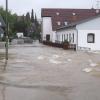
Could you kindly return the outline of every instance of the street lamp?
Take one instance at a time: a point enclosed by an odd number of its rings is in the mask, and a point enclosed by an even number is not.
[[[6,0],[6,46],[5,44],[6,52],[6,57],[5,55],[7,61],[8,59],[8,0]]]

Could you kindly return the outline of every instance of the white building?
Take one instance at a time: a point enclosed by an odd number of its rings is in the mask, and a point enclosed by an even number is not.
[[[96,9],[42,9],[41,13],[42,19],[42,41],[47,41],[56,42],[58,37],[59,38],[60,38],[59,40],[61,41],[61,37],[58,35],[57,37],[56,35],[56,31],[58,28],[66,26],[74,22],[76,22],[80,21],[84,19],[86,19],[90,17],[96,16],[99,12],[96,11]],[[76,30],[71,30],[69,28],[69,32],[70,31],[73,33],[75,33],[74,31]],[[64,35],[63,38],[67,37],[67,35]],[[75,44],[76,39],[74,42]]]
[[[23,33],[19,32],[20,33],[16,33],[16,36],[19,38],[23,38],[24,37]]]
[[[100,15],[96,15],[98,16],[93,17],[80,21],[70,24],[65,27],[62,27],[57,30],[57,41],[61,42],[67,39],[69,41],[71,41],[71,44],[76,44],[77,49],[82,49],[82,50],[86,49],[93,50],[100,50]]]

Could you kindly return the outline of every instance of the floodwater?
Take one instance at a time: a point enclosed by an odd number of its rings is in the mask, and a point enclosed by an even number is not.
[[[9,58],[8,62],[5,62],[3,54],[5,52],[4,50],[0,50],[2,54],[1,56],[0,54],[0,100],[100,100],[100,52],[93,52],[79,51],[77,52],[73,51],[69,51],[57,48],[56,48],[45,46],[36,42],[30,45],[31,44],[29,44],[10,46],[9,51]]]

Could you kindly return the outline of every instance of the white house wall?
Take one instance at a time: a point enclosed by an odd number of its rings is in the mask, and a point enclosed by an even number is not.
[[[42,22],[42,32],[43,36],[42,34],[42,40],[45,41],[46,39],[46,35],[50,35],[50,41],[54,42],[55,40],[55,33],[56,32],[52,31],[52,21],[51,17],[43,17]]]
[[[100,50],[100,18],[96,18],[96,19],[83,23],[76,26],[76,27],[78,31],[78,45],[79,49],[87,49],[96,50]],[[95,42],[93,43],[88,43],[87,41],[87,37],[88,33],[94,33],[95,35]]]
[[[71,36],[71,44],[77,44],[77,31],[74,28],[73,29],[63,29],[58,31],[58,30],[56,34],[57,34],[57,41],[60,42],[60,43],[67,39],[68,41],[70,41],[69,36]],[[74,42],[73,42],[73,34],[74,34]],[[65,35],[65,36],[64,35]],[[64,38],[65,37],[65,38]]]
[[[93,50],[100,50],[100,30],[78,30],[78,45],[79,49],[83,49],[84,50],[85,49],[90,50],[88,49]],[[95,42],[93,43],[88,43],[87,41],[87,37],[88,33],[94,33],[95,35]]]

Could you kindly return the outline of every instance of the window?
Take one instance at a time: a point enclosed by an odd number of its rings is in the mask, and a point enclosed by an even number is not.
[[[69,42],[71,42],[71,34],[69,34]]]
[[[59,21],[58,20],[57,25],[61,25],[61,22]]]
[[[67,41],[68,39],[68,33],[67,35]]]
[[[73,44],[74,42],[74,32],[73,34]]]
[[[46,35],[46,41],[50,41],[50,35]]]
[[[73,16],[77,15],[75,14],[77,13],[72,13]]]
[[[64,35],[64,42],[65,40],[65,33]]]
[[[64,25],[67,26],[68,24],[68,22],[64,22]]]
[[[59,16],[61,14],[58,12],[56,12],[56,15]]]
[[[63,43],[63,38],[64,38],[62,33],[62,41]]]
[[[94,43],[95,41],[95,34],[91,33],[90,32],[87,36],[87,42],[90,43]]]

